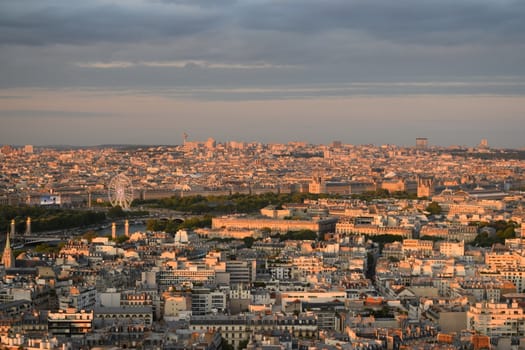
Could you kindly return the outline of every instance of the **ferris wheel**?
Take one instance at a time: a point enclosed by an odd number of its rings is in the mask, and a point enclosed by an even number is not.
[[[133,200],[133,189],[131,180],[123,174],[119,174],[112,178],[108,186],[108,194],[110,202],[113,207],[119,206],[123,209],[129,209]]]

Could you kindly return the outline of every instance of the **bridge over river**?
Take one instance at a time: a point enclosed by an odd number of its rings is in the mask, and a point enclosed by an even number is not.
[[[39,232],[33,232],[21,234],[15,234],[11,236],[13,247],[18,249],[27,246],[36,245],[46,243],[51,245],[55,245],[59,243],[82,235],[90,231],[95,231],[101,236],[107,236],[112,234],[112,222],[116,223],[116,235],[120,236],[125,234],[125,218],[106,222],[107,223],[103,224],[59,230]],[[173,220],[183,222],[188,218],[196,217],[193,215],[167,209],[156,209],[151,211],[149,216],[129,218],[129,233],[142,232],[146,230],[146,221],[150,219],[165,220]]]

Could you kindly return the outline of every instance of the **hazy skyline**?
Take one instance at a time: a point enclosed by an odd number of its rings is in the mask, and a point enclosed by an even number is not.
[[[196,141],[212,137],[221,141],[236,140],[270,142],[306,141],[314,143],[328,143],[335,140],[356,144],[386,144],[413,145],[417,136],[428,137],[431,145],[475,145],[485,137],[493,147],[525,148],[525,4],[521,1],[497,0],[399,0],[328,0],[324,1],[302,0],[149,0],[91,1],[84,3],[65,1],[0,1],[0,139],[3,144],[56,144],[89,145],[116,143],[147,144],[181,144],[183,131]]]

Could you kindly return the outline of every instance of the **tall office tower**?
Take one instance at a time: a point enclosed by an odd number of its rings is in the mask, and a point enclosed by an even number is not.
[[[430,176],[418,176],[417,181],[417,196],[420,197],[431,197],[434,193],[435,188],[434,187],[434,178]]]
[[[3,253],[2,258],[2,262],[4,265],[6,269],[11,268],[15,266],[15,261],[13,253],[11,248],[10,241],[10,234],[7,234],[5,247]]]
[[[14,238],[16,229],[15,226],[15,220],[13,219],[11,220],[10,229],[10,234],[11,238]]]
[[[419,149],[426,149],[428,146],[428,140],[427,138],[419,137],[417,138],[416,139],[416,148]]]
[[[25,153],[29,153],[30,154],[34,152],[34,148],[33,145],[25,145],[24,147],[24,151]]]

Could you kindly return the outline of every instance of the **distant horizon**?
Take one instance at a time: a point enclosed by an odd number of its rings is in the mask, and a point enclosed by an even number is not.
[[[34,144],[29,143],[25,144],[2,144],[0,147],[7,145],[16,149],[23,148],[26,146],[30,146],[38,148],[107,148],[130,147],[170,147],[183,146],[183,143],[164,144],[144,143],[137,144],[131,143],[111,143],[75,145],[71,144]],[[364,143],[358,144],[348,143],[341,140],[334,140],[327,143],[314,143],[303,140],[292,140],[284,142],[267,142],[256,140],[247,141],[235,140],[217,140],[212,137],[218,144],[226,144],[230,142],[240,142],[248,144],[253,143],[258,143],[267,145],[276,144],[280,144],[305,143],[306,145],[317,146],[329,146],[334,142],[341,142],[342,145],[358,146],[372,146],[376,147],[391,146],[403,148],[416,148],[415,141],[413,145],[404,145],[388,143],[379,144],[371,143]],[[463,149],[474,149],[478,148],[480,144],[479,143],[475,145],[466,145],[454,144],[446,145],[430,144],[424,149],[431,150],[435,148],[442,149],[458,148]],[[492,147],[489,142],[488,150],[504,150],[525,151],[525,147],[518,148],[506,147]],[[193,140],[193,139],[188,142],[199,142],[204,143],[208,139]]]

